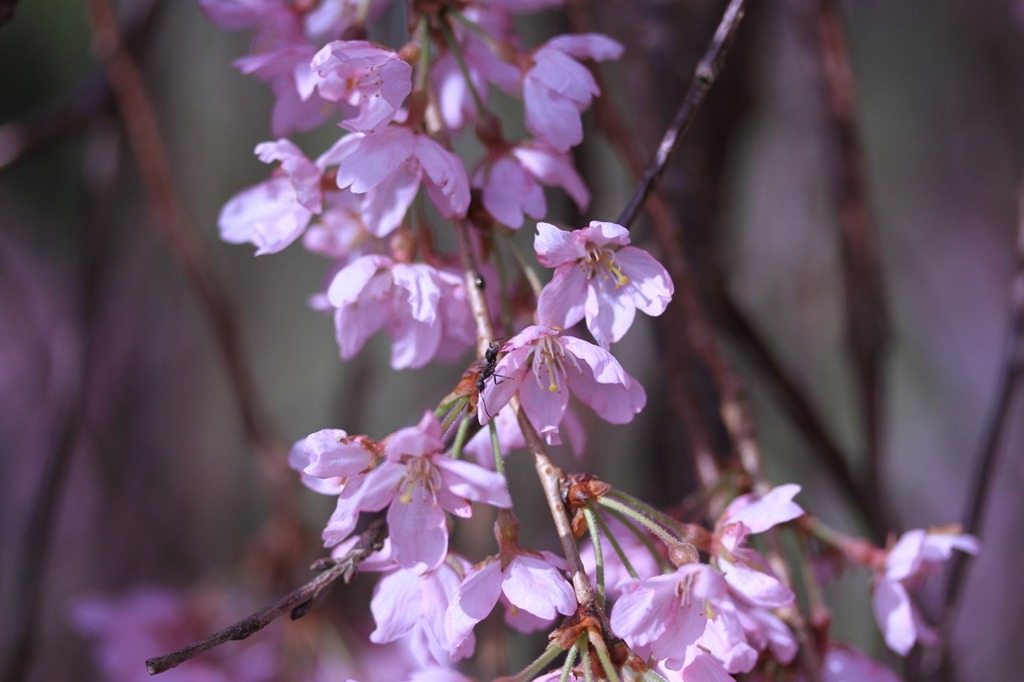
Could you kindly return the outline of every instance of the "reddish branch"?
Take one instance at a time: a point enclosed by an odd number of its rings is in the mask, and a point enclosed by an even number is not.
[[[89,0],[87,6],[92,28],[94,50],[101,60],[117,106],[124,129],[138,167],[154,221],[165,237],[176,259],[192,286],[211,324],[242,418],[247,437],[261,457],[264,473],[269,480],[279,483],[288,474],[277,439],[271,434],[251,371],[247,363],[237,319],[226,293],[216,277],[194,229],[189,225],[178,197],[166,151],[158,126],[156,114],[137,65],[124,43],[113,8],[108,0]]]
[[[381,549],[388,534],[385,518],[377,518],[361,535],[355,546],[341,560],[321,559],[313,565],[313,569],[323,571],[320,575],[304,585],[251,615],[203,639],[172,653],[146,660],[146,669],[151,676],[173,668],[203,652],[233,640],[243,640],[262,629],[288,611],[294,620],[305,616],[319,599],[340,579],[348,585],[357,573],[359,564],[366,558]]]
[[[833,193],[837,211],[846,313],[847,344],[856,379],[865,444],[864,485],[884,526],[885,519],[881,473],[883,464],[881,447],[884,386],[884,362],[888,339],[887,315],[881,266],[875,232],[872,222],[865,161],[857,125],[855,107],[855,83],[840,16],[834,0],[818,0],[817,22],[822,68],[821,74],[823,94],[827,105],[828,125],[833,139],[832,162]]]

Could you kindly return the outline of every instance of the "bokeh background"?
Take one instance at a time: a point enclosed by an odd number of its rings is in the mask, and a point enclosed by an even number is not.
[[[124,595],[142,586],[235,597],[201,597],[200,627],[218,627],[306,579],[331,503],[272,473],[284,450],[253,446],[211,324],[155,219],[90,39],[85,3],[38,0],[17,3],[14,17],[0,28],[0,591],[0,670],[10,681],[104,679],[82,624],[90,597]],[[1024,152],[1024,5],[1006,0],[863,0],[839,4],[855,79],[854,108],[883,276],[890,342],[884,361],[881,496],[873,502],[889,512],[896,531],[961,521],[984,422],[994,405],[1008,320]],[[725,69],[662,184],[662,193],[683,227],[692,266],[705,285],[700,294],[717,321],[720,283],[755,327],[856,468],[865,442],[847,347],[830,132],[811,2],[752,2]],[[229,196],[267,175],[250,150],[270,137],[270,88],[233,70],[230,62],[246,53],[248,37],[216,28],[192,1],[123,0],[118,8],[153,101],[181,204],[237,320],[261,430],[285,444],[326,426],[379,437],[416,420],[456,383],[462,363],[397,374],[387,368],[387,346],[381,338],[352,363],[339,362],[330,320],[307,307],[330,265],[296,247],[267,258],[217,240],[216,215]],[[524,32],[536,43],[584,20],[626,44],[626,57],[603,71],[605,90],[646,160],[672,117],[724,6],[707,0],[596,0],[570,3],[570,16],[552,10],[523,21]],[[1024,557],[1017,530],[1023,518],[1022,407],[1015,403],[1008,415],[984,515],[983,555],[972,565],[952,641],[957,680],[1017,679],[1024,661],[1016,636],[1024,627],[1024,594],[1017,579]],[[648,321],[615,351],[648,390],[649,407],[632,426],[610,429],[588,422],[590,445],[580,467],[664,505],[677,504],[695,485],[686,439],[665,400],[665,352],[675,343],[671,328]],[[801,504],[849,533],[869,532],[823,469],[819,453],[781,408],[760,364],[723,328],[724,347],[748,387],[767,470],[774,481],[802,483]],[[321,621],[276,625],[258,637],[300,639],[293,651],[344,651],[344,629],[366,630],[363,609],[371,582],[334,597]],[[615,220],[634,185],[603,134],[594,131],[577,155],[596,199],[584,219]],[[830,588],[835,632],[898,669],[900,662],[883,651],[865,596],[868,574],[852,570]],[[297,138],[315,153],[335,134],[327,130]],[[923,611],[934,617],[940,589],[922,593]],[[513,494],[535,495],[526,465]],[[490,531],[482,520],[464,534],[485,543]],[[650,244],[650,231],[641,224],[634,241]],[[159,652],[138,647],[138,665]]]

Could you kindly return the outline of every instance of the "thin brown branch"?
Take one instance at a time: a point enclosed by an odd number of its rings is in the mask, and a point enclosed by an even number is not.
[[[340,579],[347,584],[352,581],[362,561],[382,548],[388,533],[386,520],[382,517],[372,522],[361,535],[355,546],[341,559],[321,559],[313,565],[313,569],[324,571],[304,585],[251,615],[225,628],[170,654],[148,659],[146,665],[147,672],[152,676],[174,668],[201,653],[233,640],[242,640],[261,630],[286,612],[295,620],[306,615],[320,598]]]
[[[997,389],[991,410],[986,420],[973,461],[962,524],[964,532],[979,537],[983,535],[986,505],[991,499],[990,490],[1003,438],[1007,430],[1012,407],[1019,393],[1024,372],[1024,182],[1018,190],[1019,211],[1014,273],[1010,288],[1008,319]],[[944,594],[939,620],[940,626],[940,638],[932,664],[932,674],[937,670],[947,672],[951,663],[949,655],[949,638],[956,618],[959,599],[965,584],[972,557],[964,552],[954,552],[949,577]]]
[[[226,293],[217,279],[195,231],[188,223],[178,197],[166,151],[158,126],[156,114],[137,65],[124,44],[114,11],[108,0],[88,0],[88,12],[92,28],[94,49],[103,64],[131,148],[140,173],[154,221],[167,240],[173,254],[193,288],[210,323],[239,408],[247,437],[261,458],[264,473],[277,490],[289,475],[281,453],[282,447],[272,433],[250,368],[247,363],[237,318]]]
[[[866,166],[855,113],[855,82],[838,7],[834,0],[817,0],[817,24],[822,66],[821,76],[823,96],[827,104],[827,125],[833,141],[832,160],[833,193],[837,211],[844,291],[848,350],[856,379],[865,449],[864,468],[864,483],[880,516],[885,519],[882,479],[882,419],[884,407],[884,363],[888,340],[887,314],[879,251],[871,214]]]
[[[627,228],[634,222],[654,186],[691,125],[707,93],[717,79],[744,13],[746,0],[731,0],[707,50],[696,66],[694,78],[687,92],[682,105],[662,139],[654,161],[648,168],[627,205],[616,221]]]

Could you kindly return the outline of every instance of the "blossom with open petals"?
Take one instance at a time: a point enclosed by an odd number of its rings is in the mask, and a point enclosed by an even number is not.
[[[594,96],[599,95],[599,89],[590,71],[577,60],[586,59],[602,60],[619,58],[623,50],[622,45],[608,37],[597,34],[576,34],[559,36],[549,41],[534,52],[529,69],[525,72],[523,82],[523,96],[526,118],[526,125],[530,132],[559,151],[566,151],[583,141],[583,131],[580,115],[590,104]]]
[[[224,241],[235,244],[248,242],[257,246],[257,255],[275,253],[285,248],[303,233],[313,215],[322,211],[321,169],[306,157],[299,148],[286,138],[275,141],[260,143],[254,151],[263,163],[280,162],[281,166],[271,179],[244,190],[231,198],[222,209],[218,221],[221,237]]]
[[[351,131],[373,132],[393,120],[412,87],[412,67],[393,51],[378,47],[366,41],[331,41],[312,57],[310,66],[315,75],[315,85],[322,99],[335,102],[346,102],[357,110],[357,115],[343,120],[340,125]]]
[[[429,136],[417,133],[405,126],[390,125],[372,134],[354,133],[345,136],[321,157],[321,164],[337,166],[337,186],[359,195],[368,194],[363,210],[364,225],[376,236],[385,236],[398,227],[422,184],[431,200],[445,218],[464,215],[470,200],[469,180],[461,160]]]
[[[519,525],[510,512],[502,511],[495,524],[495,534],[499,543],[499,553],[485,560],[469,571],[448,608],[445,617],[445,627],[450,645],[457,646],[471,634],[474,627],[491,612],[502,595],[512,607],[505,615],[512,613],[512,624],[537,626],[551,621],[557,614],[570,615],[576,610],[576,600],[573,590],[564,576],[565,561],[550,553],[525,550],[518,543]],[[535,617],[525,622],[515,619],[517,610]]]
[[[417,426],[402,429],[383,440],[383,460],[367,473],[350,477],[343,487],[336,508],[323,533],[325,545],[332,546],[344,540],[354,529],[360,512],[388,509],[387,518],[393,558],[403,568],[419,573],[436,568],[447,555],[448,533],[446,512],[466,519],[472,515],[471,501],[480,502],[503,508],[512,506],[503,476],[468,462],[453,459],[443,454],[440,422],[428,411]],[[361,458],[342,455],[346,472],[362,464]],[[334,474],[340,467],[330,467],[323,473]],[[305,469],[310,474],[315,462]]]
[[[548,210],[542,185],[560,186],[573,198],[580,210],[584,210],[589,201],[589,192],[574,167],[568,154],[556,151],[541,142],[516,146],[500,155],[486,159],[475,171],[473,181],[474,187],[480,188],[484,206],[495,220],[511,228],[521,228],[525,214],[535,219],[543,218]]]
[[[523,408],[538,432],[545,437],[556,434],[566,410],[570,392],[606,421],[615,424],[629,423],[646,403],[646,394],[638,381],[627,373],[608,351],[575,337],[565,335],[549,326],[535,325],[525,329],[504,345],[503,350],[506,354],[497,364],[495,376],[501,378],[488,384],[481,397],[491,414],[496,414],[517,391]],[[482,424],[490,418],[481,410],[477,413]]]
[[[935,640],[935,632],[924,620],[911,601],[910,592],[916,589],[930,576],[941,570],[942,564],[952,556],[953,549],[976,555],[980,550],[980,543],[973,536],[942,532],[929,532],[920,528],[904,533],[886,555],[883,569],[876,577],[873,599],[874,614],[888,646],[899,654],[907,655],[917,640],[927,644]]]
[[[568,328],[585,318],[588,329],[604,349],[621,339],[631,326],[637,309],[651,316],[658,316],[665,310],[674,292],[674,286],[666,269],[644,250],[631,246],[628,230],[616,223],[592,221],[587,228],[568,232],[545,222],[538,223],[535,247],[540,264],[555,269],[552,280],[542,291],[538,301],[538,315],[551,324]]]
[[[336,274],[327,290],[327,300],[335,310],[335,329],[341,357],[346,360],[358,353],[368,339],[381,328],[385,328],[392,339],[391,366],[395,369],[422,367],[439,355],[447,357],[468,347],[473,339],[471,314],[466,300],[464,280],[458,276],[421,263],[397,263],[383,255],[366,255],[355,260]]]

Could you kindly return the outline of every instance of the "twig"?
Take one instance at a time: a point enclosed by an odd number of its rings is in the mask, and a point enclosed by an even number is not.
[[[1006,432],[1011,409],[1019,391],[1024,370],[1024,182],[1018,189],[1019,211],[1014,273],[1010,289],[1008,323],[996,396],[978,444],[964,511],[963,529],[965,533],[981,537],[985,518],[985,504],[991,500],[989,493],[1003,436]],[[940,617],[940,641],[934,650],[938,651],[936,669],[941,670],[950,664],[948,642],[956,615],[958,601],[965,583],[971,556],[962,552],[955,552],[951,561],[951,568],[943,599]]]
[[[872,223],[864,157],[856,120],[855,105],[855,81],[838,9],[834,0],[817,0],[817,27],[822,60],[821,85],[827,105],[828,124],[833,140],[832,160],[834,181],[833,190],[837,213],[842,260],[848,350],[857,382],[865,450],[864,467],[864,485],[883,524],[886,518],[882,480],[882,419],[884,404],[884,362],[888,339],[886,303],[876,236]]]
[[[619,224],[629,227],[635,220],[646,199],[691,125],[704,98],[719,75],[727,53],[743,16],[746,0],[731,0],[707,50],[695,69],[695,76],[687,92],[682,105],[662,139],[654,162],[649,167],[626,207],[617,220]]]
[[[163,233],[176,259],[192,286],[211,324],[241,415],[247,437],[261,457],[264,473],[277,489],[289,473],[283,457],[278,456],[282,447],[272,434],[245,354],[236,316],[226,293],[216,278],[194,229],[188,224],[178,197],[166,152],[157,123],[156,114],[135,61],[124,45],[114,12],[108,0],[88,0],[88,11],[93,33],[94,48],[101,61],[113,92],[123,125],[143,182],[154,221]]]
[[[292,620],[303,617],[331,586],[341,578],[347,585],[353,579],[361,562],[366,558],[383,547],[388,531],[385,518],[381,517],[375,520],[361,535],[359,540],[343,559],[323,559],[314,564],[314,570],[323,570],[321,574],[306,584],[253,614],[203,639],[172,653],[146,660],[146,671],[151,675],[159,674],[173,668],[203,652],[216,647],[228,641],[245,639],[262,629],[286,612],[290,612]]]

